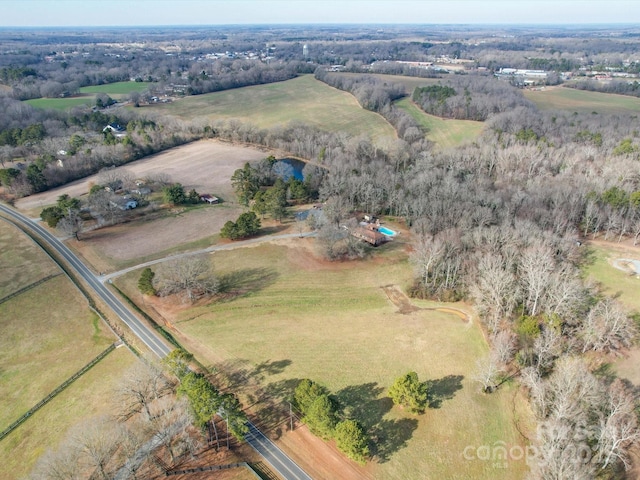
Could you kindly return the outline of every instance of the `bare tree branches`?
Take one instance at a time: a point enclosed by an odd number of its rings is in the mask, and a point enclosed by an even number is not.
[[[628,316],[619,303],[610,298],[605,298],[597,303],[589,312],[586,317],[579,330],[579,335],[583,342],[583,353],[589,350],[600,351],[607,353],[620,351],[621,349],[630,347],[637,335],[637,331],[632,319]]]
[[[216,293],[219,287],[219,283],[213,272],[213,268],[208,255],[198,255],[196,256],[189,256],[163,263],[157,270],[154,282],[159,296],[165,296],[175,294],[180,294],[190,301],[194,301],[199,298],[205,295]]]

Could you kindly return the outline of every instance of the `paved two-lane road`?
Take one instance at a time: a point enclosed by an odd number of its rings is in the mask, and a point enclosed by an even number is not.
[[[15,221],[33,231],[62,257],[77,273],[121,319],[144,344],[161,359],[173,350],[149,327],[137,318],[129,308],[120,301],[96,276],[87,266],[83,264],[71,250],[47,230],[40,225],[10,208],[0,204],[0,210]],[[249,431],[245,437],[246,442],[263,457],[284,480],[312,480],[309,476],[283,452],[250,422],[248,422]]]

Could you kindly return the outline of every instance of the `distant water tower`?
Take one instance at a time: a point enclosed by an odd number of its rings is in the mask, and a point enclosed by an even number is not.
[[[307,44],[304,44],[303,47],[303,56],[304,58],[308,58],[309,56],[309,49]]]

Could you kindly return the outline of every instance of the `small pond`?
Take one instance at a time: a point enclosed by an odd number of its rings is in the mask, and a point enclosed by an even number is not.
[[[301,181],[304,180],[303,172],[302,171],[306,164],[299,160],[287,158],[283,158],[275,162],[272,168],[275,175],[281,178],[286,181],[292,176],[296,179]]]

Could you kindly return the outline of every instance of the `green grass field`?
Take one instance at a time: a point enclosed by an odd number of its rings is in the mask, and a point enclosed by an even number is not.
[[[464,120],[445,119],[435,116],[426,113],[419,108],[407,97],[396,102],[396,105],[404,110],[408,113],[422,126],[428,130],[427,138],[443,148],[454,147],[475,140],[480,134],[485,126],[483,122]]]
[[[635,275],[631,275],[614,267],[611,263],[613,260],[621,258],[631,258],[640,259],[638,255],[634,255],[616,248],[613,244],[608,248],[601,245],[597,245],[589,244],[590,254],[590,259],[589,264],[585,267],[584,272],[586,276],[600,283],[608,295],[616,295],[619,300],[630,309],[636,312],[640,313],[640,280]]]
[[[313,75],[304,75],[288,81],[236,89],[202,95],[186,97],[170,104],[161,104],[144,107],[161,113],[190,119],[200,117],[211,119],[235,119],[255,125],[260,128],[268,128],[287,125],[291,122],[301,122],[315,126],[326,131],[343,132],[350,136],[367,135],[380,144],[396,138],[395,129],[379,115],[361,108],[353,96],[346,92],[342,92],[314,79]]]
[[[86,300],[65,275],[58,275],[0,304],[0,423],[0,430],[4,429],[116,340],[94,313],[90,311]],[[5,462],[2,468],[5,478],[20,478],[29,471],[39,454],[49,447],[55,446],[61,437],[79,418],[99,410],[106,400],[106,389],[113,385],[110,378],[123,372],[115,366],[130,361],[122,359],[113,364],[113,357],[135,357],[125,349],[112,353],[85,376],[76,381],[71,387],[20,426],[0,443],[0,453]],[[11,225],[0,222],[0,289],[3,297],[50,275],[61,272],[48,257],[25,236]]]
[[[146,82],[139,82],[127,81],[125,82],[119,82],[108,84],[93,86],[89,86],[80,88],[80,93],[85,94],[89,94],[104,93],[113,97],[120,95],[127,95],[132,92],[142,92],[148,89],[150,83]]]
[[[131,92],[136,91],[140,92],[146,90],[150,84],[146,82],[118,82],[116,83],[85,87],[80,88],[80,94],[76,96],[65,98],[42,98],[27,100],[25,102],[32,106],[37,108],[61,110],[64,111],[77,106],[86,105],[93,105],[95,102],[95,94],[100,93],[105,93],[115,99],[121,99],[127,96]]]
[[[364,261],[328,264],[294,243],[290,246],[267,244],[254,247],[215,253],[212,257],[216,272],[238,296],[208,305],[194,306],[176,314],[172,321],[188,341],[189,346],[203,363],[214,364],[220,371],[231,372],[229,384],[234,390],[244,393],[245,404],[255,401],[256,382],[275,399],[288,399],[299,379],[308,377],[330,387],[350,413],[376,434],[379,463],[371,466],[376,479],[461,478],[521,478],[526,467],[515,461],[506,469],[495,469],[491,462],[464,459],[462,455],[466,446],[493,445],[497,440],[513,445],[522,444],[514,425],[514,410],[522,401],[514,398],[515,388],[508,386],[491,395],[480,394],[472,378],[476,360],[487,352],[487,346],[479,329],[455,316],[433,311],[423,311],[407,315],[399,315],[380,287],[391,284],[405,285],[409,282],[410,270],[402,242],[396,242],[379,249],[374,257]],[[407,415],[389,402],[385,392],[396,377],[414,369],[422,379],[432,381],[432,391],[439,406],[420,416]],[[119,281],[134,295],[139,271]],[[269,420],[272,410],[253,405],[263,420]],[[237,381],[238,377],[248,378],[252,385]]]
[[[525,90],[524,94],[526,98],[534,103],[542,110],[550,110],[555,109],[590,114],[594,112],[601,114],[624,114],[637,115],[640,111],[640,98],[628,96],[587,91],[578,90],[570,88],[556,87],[537,91]]]
[[[79,96],[66,98],[40,98],[27,100],[24,102],[36,108],[60,110],[65,111],[74,107],[86,105],[92,105],[94,102],[94,95],[83,95]]]

